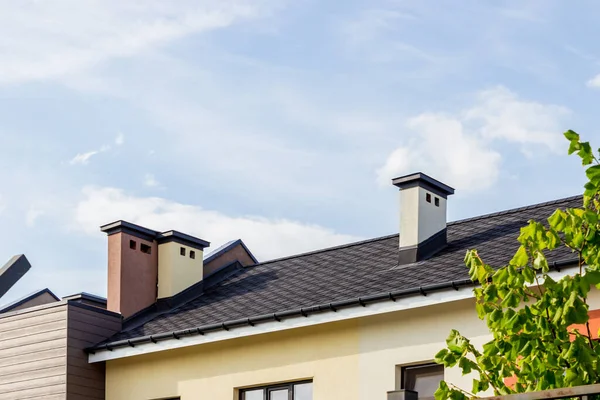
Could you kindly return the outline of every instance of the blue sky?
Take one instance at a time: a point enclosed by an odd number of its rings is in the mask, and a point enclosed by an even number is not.
[[[126,219],[154,229],[177,229],[212,242],[212,248],[240,236],[262,260],[398,231],[398,199],[390,177],[421,170],[458,189],[449,204],[449,220],[453,220],[580,193],[584,174],[575,158],[566,156],[561,132],[572,127],[599,147],[600,49],[598,44],[600,7],[595,1],[416,1],[387,0],[353,1],[200,0],[188,1],[57,0],[50,2],[0,0],[0,223],[0,259],[25,252],[34,267],[1,302],[9,301],[45,286],[62,296],[81,291],[106,295],[106,239],[97,227],[117,219]]]

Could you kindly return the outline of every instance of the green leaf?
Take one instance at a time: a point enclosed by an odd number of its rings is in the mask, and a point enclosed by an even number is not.
[[[580,149],[578,152],[578,154],[582,160],[582,165],[588,165],[592,163],[594,159],[594,157],[592,149],[589,143],[590,142],[584,142],[580,143]]]
[[[527,265],[528,261],[529,261],[529,257],[527,253],[526,249],[523,245],[519,247],[519,248],[515,254],[510,262],[510,264],[515,266],[518,267],[523,267],[523,266]]]
[[[600,284],[600,271],[592,270],[587,270],[584,276],[584,279],[591,285],[596,285]]]
[[[454,353],[463,353],[467,344],[466,340],[459,332],[455,330],[451,330],[451,332],[447,340],[446,340],[449,350]]]
[[[444,400],[448,399],[448,396],[449,388],[445,381],[441,381],[439,386],[437,390],[436,390],[434,394],[435,400]]]
[[[577,370],[576,370],[573,368],[569,368],[566,373],[565,380],[568,383],[570,383],[576,380],[578,375]]]
[[[505,284],[507,282],[508,276],[508,272],[507,268],[504,267],[497,270],[493,277],[493,283],[499,285]]]
[[[444,359],[448,354],[448,350],[446,349],[442,349],[442,350],[438,352],[435,356],[434,361],[438,364],[444,364]]]
[[[568,151],[569,156],[570,155],[577,151],[579,151],[581,147],[579,142],[577,141],[571,141]]]
[[[580,137],[579,134],[578,134],[572,130],[569,130],[564,133],[564,135],[568,141],[579,141]]]
[[[586,175],[590,181],[591,182],[597,187],[600,183],[600,165],[595,165],[591,167],[589,167],[586,171]]]
[[[549,223],[552,228],[560,231],[564,229],[566,224],[566,215],[562,210],[558,209],[547,219]]]
[[[459,361],[459,367],[461,368],[463,376],[468,374],[472,372],[470,371],[477,369],[477,364],[465,357]]]
[[[523,268],[522,273],[524,278],[526,282],[531,283],[533,283],[535,279],[535,272],[530,268],[526,266],[526,267]]]
[[[535,258],[533,263],[534,267],[538,270],[540,270],[544,273],[548,273],[549,269],[548,263],[546,258],[542,252],[538,252]]]

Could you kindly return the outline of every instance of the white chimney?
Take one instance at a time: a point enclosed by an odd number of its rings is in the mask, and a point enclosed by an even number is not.
[[[393,179],[392,183],[400,189],[400,239],[399,243],[400,251],[399,260],[401,265],[419,261],[432,255],[445,247],[447,242],[446,233],[447,216],[446,211],[447,196],[454,194],[454,189],[422,173],[413,174]]]

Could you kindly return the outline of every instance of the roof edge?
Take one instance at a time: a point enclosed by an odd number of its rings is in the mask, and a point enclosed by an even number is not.
[[[8,312],[21,305],[41,295],[46,293],[53,297],[57,301],[62,300],[57,296],[48,288],[43,289],[39,290],[29,294],[16,300],[1,307],[0,308],[0,313]]]
[[[425,296],[429,293],[450,290],[458,290],[463,287],[477,286],[477,283],[469,279],[457,280],[437,284],[381,293],[337,301],[325,304],[321,304],[250,317],[172,331],[103,343],[89,347],[85,350],[92,355],[95,351],[106,350],[112,350],[118,347],[133,347],[137,344],[144,343],[155,343],[166,340],[179,339],[184,336],[203,335],[207,333],[222,330],[228,331],[232,328],[244,326],[253,326],[257,323],[275,321],[280,322],[284,319],[299,316],[307,317],[311,314],[326,312],[337,312],[340,308],[365,307],[369,304],[385,301],[396,301],[402,298],[418,295]],[[562,268],[578,264],[577,258],[549,262],[551,270],[561,272]]]
[[[245,244],[241,238],[228,242],[225,246],[219,248],[215,251],[209,254],[203,261],[205,265],[209,263],[220,256],[240,244],[242,247],[254,262],[256,264],[260,263],[252,253]]]

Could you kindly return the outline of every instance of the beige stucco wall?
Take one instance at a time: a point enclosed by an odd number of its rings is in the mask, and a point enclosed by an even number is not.
[[[203,251],[189,247],[173,241],[158,245],[158,298],[163,298],[172,296],[182,291],[192,285],[202,280],[203,276]],[[185,248],[185,256],[180,255],[180,247]],[[190,251],[195,251],[195,259],[190,258]]]
[[[445,346],[445,340],[451,328],[457,329],[479,346],[491,338],[483,322],[476,317],[473,298],[449,303],[351,320],[231,340],[107,362],[107,400],[139,400],[159,399],[172,396],[181,396],[181,400],[237,400],[236,388],[313,378],[314,382],[314,400],[385,400],[387,391],[397,389],[396,374],[398,366],[432,361],[435,354]],[[471,388],[473,375],[462,377],[458,369],[446,369],[445,379],[467,389]],[[589,300],[591,309],[600,309],[600,296],[598,291],[592,291]]]
[[[395,389],[396,366],[430,361],[443,345],[451,327],[460,327],[464,333],[478,338],[486,333],[484,325],[477,319],[472,299],[419,309],[397,312],[353,320],[238,339],[107,362],[107,400],[138,399],[155,399],[180,395],[182,400],[208,399],[215,400],[237,400],[235,388],[305,379],[314,379],[314,400],[338,399],[353,400],[385,400],[387,391]],[[465,383],[470,387],[471,379],[462,378],[453,371],[447,371],[447,377],[457,383]]]

